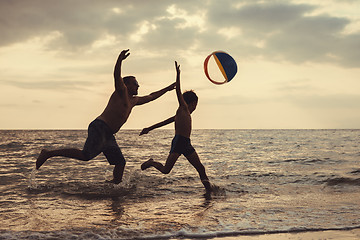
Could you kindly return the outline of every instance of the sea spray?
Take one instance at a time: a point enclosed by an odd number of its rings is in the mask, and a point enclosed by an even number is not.
[[[36,175],[38,171],[36,168],[32,168],[34,169],[32,170],[28,180],[28,188],[31,189],[38,189],[38,183],[36,181]]]
[[[226,196],[226,189],[222,187],[218,186],[214,184],[211,184],[212,191],[212,195],[215,196]]]
[[[104,181],[109,182],[113,179],[113,175],[111,171],[109,170],[105,170],[104,177]]]

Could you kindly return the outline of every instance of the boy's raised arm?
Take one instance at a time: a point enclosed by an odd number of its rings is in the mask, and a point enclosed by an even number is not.
[[[128,54],[129,49],[125,50],[123,50],[120,54],[115,65],[114,70],[114,75],[115,89],[121,91],[122,91],[125,89],[125,85],[122,77],[121,76],[121,69],[122,61],[127,58],[130,54],[129,52]]]
[[[178,101],[180,106],[187,106],[187,105],[184,99],[181,91],[180,82],[180,64],[179,66],[175,60],[176,74],[177,72],[176,79],[176,92]]]

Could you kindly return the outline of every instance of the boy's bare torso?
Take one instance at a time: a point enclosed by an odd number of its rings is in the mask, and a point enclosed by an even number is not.
[[[191,115],[187,107],[188,106],[180,106],[177,111],[175,117],[175,133],[176,135],[180,135],[185,137],[190,138],[192,126],[192,122]]]

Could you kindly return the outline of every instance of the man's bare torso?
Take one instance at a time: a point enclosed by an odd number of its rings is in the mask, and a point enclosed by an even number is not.
[[[119,93],[118,91],[114,91],[110,98],[106,107],[103,112],[103,113],[97,118],[102,120],[112,129],[113,133],[115,133],[119,131],[119,130],[122,126],[127,120],[130,114],[133,107],[135,106],[137,98],[132,96],[130,98],[126,91]]]

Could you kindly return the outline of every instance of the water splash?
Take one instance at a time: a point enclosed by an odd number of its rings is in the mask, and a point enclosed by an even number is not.
[[[36,175],[38,171],[35,167],[31,172],[31,173],[28,180],[28,188],[31,189],[38,189],[38,183],[36,181]]]
[[[212,191],[211,194],[213,196],[224,196],[225,198],[226,194],[226,189],[222,187],[218,186],[214,184],[211,184]]]
[[[112,172],[110,170],[106,170],[104,174],[104,178],[105,182],[110,182],[113,178]]]
[[[116,190],[129,190],[135,188],[139,179],[139,175],[137,171],[129,170],[131,171],[125,171],[121,182],[118,184],[116,184],[112,183],[113,175],[112,177],[112,172],[108,170],[105,171],[104,179],[106,184],[104,185],[104,189],[109,190],[109,189]]]
[[[127,171],[124,175],[122,183],[120,183],[121,186],[125,188],[132,188],[136,186],[139,181],[140,176],[139,175],[139,171],[133,170]]]

